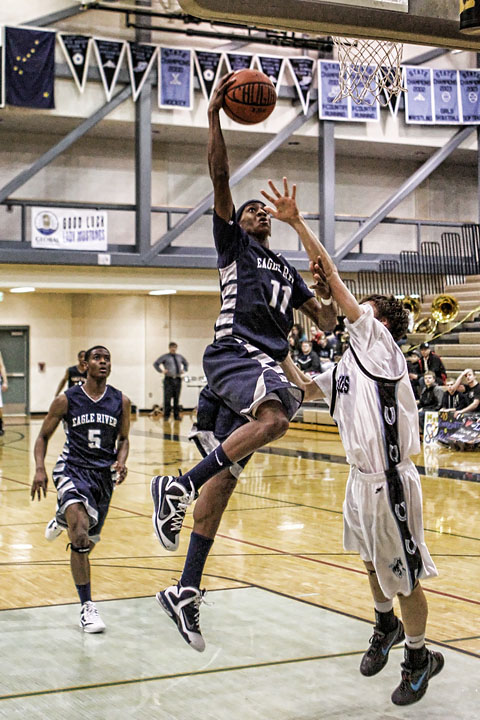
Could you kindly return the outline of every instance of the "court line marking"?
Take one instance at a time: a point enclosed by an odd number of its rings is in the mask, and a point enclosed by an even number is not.
[[[265,545],[219,533],[217,531],[216,538],[220,537],[226,540],[259,548],[272,551],[282,555],[292,556],[300,559],[351,572],[365,576],[367,573],[361,570],[317,559],[301,553],[289,553],[285,551]],[[424,591],[434,594],[463,602],[480,606],[480,601],[425,587]],[[141,513],[131,510],[126,510],[116,505],[110,505],[110,507],[137,515],[143,517],[150,517],[145,513]],[[25,481],[16,480],[8,478],[13,481],[21,484],[28,485]],[[192,530],[193,526],[184,524],[183,527]],[[466,539],[478,540],[478,538],[468,538]],[[54,490],[48,490],[48,492],[57,492]],[[448,536],[455,536],[452,532]],[[431,530],[439,534],[444,534]]]
[[[239,495],[245,495],[256,498],[286,504],[291,507],[307,508],[334,514],[341,515],[342,511],[323,507],[299,503],[292,501],[275,498],[269,498],[265,496],[240,491],[234,491]],[[480,541],[479,537],[470,536],[449,532],[448,534],[435,529],[424,527],[424,531],[445,537],[455,537],[467,540]],[[146,518],[150,518],[149,514],[138,512],[131,509],[126,509],[118,505],[110,504],[110,508],[135,516]],[[30,488],[30,482],[15,479],[7,476],[3,476],[5,480],[23,485]],[[55,488],[48,488],[47,493],[57,494]],[[191,529],[191,526],[185,525],[182,526]],[[232,508],[230,512],[236,511]]]
[[[153,676],[148,676],[144,678],[133,678],[121,680],[67,687],[24,692],[0,695],[0,701],[73,692],[136,684],[146,682],[169,680],[187,677],[201,676],[252,669],[278,666],[353,656],[363,654],[365,650],[348,652],[269,661],[258,663],[235,665],[228,667],[211,668],[194,671],[182,672]]]

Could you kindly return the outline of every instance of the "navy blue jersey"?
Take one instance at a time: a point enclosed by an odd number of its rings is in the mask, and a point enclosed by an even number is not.
[[[76,385],[81,385],[85,383],[87,378],[87,371],[80,372],[76,366],[68,367],[68,389]]]
[[[116,442],[122,418],[122,392],[108,385],[101,398],[95,401],[90,398],[85,391],[83,386],[77,385],[65,391],[68,402],[68,408],[64,418],[64,425],[66,436],[66,441],[61,456],[67,463],[90,468],[108,468],[116,461]]]
[[[215,341],[234,336],[248,341],[274,359],[280,361],[286,357],[288,350],[287,336],[293,325],[293,308],[299,308],[313,296],[296,269],[279,254],[262,246],[254,237],[250,236],[236,223],[234,210],[231,222],[226,222],[214,212],[213,229],[218,258],[222,304],[221,310],[215,325]]]

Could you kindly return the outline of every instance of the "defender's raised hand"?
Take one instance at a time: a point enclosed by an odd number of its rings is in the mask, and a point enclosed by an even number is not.
[[[296,201],[296,186],[294,183],[290,194],[287,178],[283,176],[283,196],[275,185],[272,180],[268,180],[271,192],[271,194],[262,189],[261,194],[271,203],[273,207],[265,206],[265,210],[274,218],[287,223],[291,224],[300,218],[300,213]]]

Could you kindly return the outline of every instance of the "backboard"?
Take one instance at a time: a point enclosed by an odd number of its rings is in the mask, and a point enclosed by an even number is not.
[[[280,29],[322,35],[375,38],[417,44],[480,51],[480,38],[459,32],[459,0],[271,0],[267,3],[254,0],[178,0],[183,10],[190,14],[204,19],[237,22],[258,27]]]

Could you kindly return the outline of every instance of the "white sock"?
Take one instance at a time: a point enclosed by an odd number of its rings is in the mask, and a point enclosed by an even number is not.
[[[417,636],[405,636],[406,646],[411,649],[421,649],[425,644],[425,633]]]
[[[388,612],[393,609],[393,600],[388,600],[384,602],[380,602],[374,601],[374,603],[375,609],[379,612],[384,613]]]

